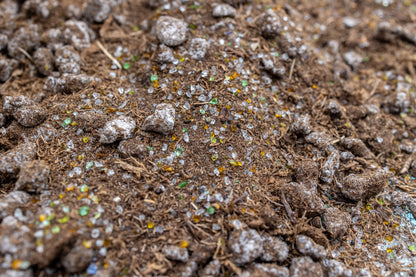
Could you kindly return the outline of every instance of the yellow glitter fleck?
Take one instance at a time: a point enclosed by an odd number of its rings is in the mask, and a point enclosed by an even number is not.
[[[198,215],[194,215],[193,217],[193,221],[198,223],[200,221],[201,217]]]
[[[39,216],[39,219],[42,223],[46,218],[46,216],[42,214]]]
[[[152,222],[148,222],[147,227],[149,229],[153,229],[154,227],[154,223]]]
[[[385,238],[385,240],[389,241],[389,242],[393,241],[393,237],[389,235],[388,234]]]
[[[84,247],[88,249],[92,247],[92,241],[90,240],[83,240],[82,244],[83,244]]]
[[[188,247],[189,243],[185,240],[179,242],[179,246],[180,248],[184,248]]]
[[[88,143],[89,141],[89,137],[85,136],[84,136],[82,140],[83,140],[84,143]]]
[[[12,264],[12,268],[15,269],[19,269],[22,263],[22,261],[20,260],[13,260]]]

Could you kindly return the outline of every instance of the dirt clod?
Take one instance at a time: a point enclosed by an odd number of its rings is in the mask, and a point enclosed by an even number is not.
[[[207,264],[202,270],[199,275],[199,276],[204,277],[215,277],[220,275],[220,271],[221,265],[220,261],[216,260],[213,260]]]
[[[36,144],[29,142],[18,145],[18,146],[0,155],[0,183],[7,178],[15,178],[19,172],[20,168],[24,162],[29,161],[35,158],[36,154],[36,148],[37,150]]]
[[[287,244],[278,238],[277,237],[273,237],[266,233],[262,236],[263,246],[263,251],[264,249],[262,256],[259,258],[263,261],[268,262],[282,262],[286,260],[288,256],[289,250],[289,248]]]
[[[36,50],[33,56],[36,67],[41,74],[47,76],[51,74],[53,70],[53,64],[54,60],[52,52],[47,48],[38,48],[40,49]]]
[[[351,200],[356,201],[364,200],[376,195],[387,185],[388,178],[388,174],[382,170],[377,170],[379,171],[367,174],[360,174],[362,175],[355,174],[351,174],[346,177],[342,183],[341,191],[343,195],[347,198]]]
[[[313,262],[313,261],[310,257],[306,256],[307,257],[297,257],[293,259],[292,260],[290,268],[290,276],[295,277],[301,277],[305,276],[316,277],[323,277],[324,275],[321,265],[317,263]]]
[[[327,253],[324,247],[316,243],[310,238],[306,236],[302,235],[298,235],[297,237],[296,235],[296,246],[300,253],[311,257],[317,260],[326,257]]]
[[[349,213],[343,212],[336,208],[329,208],[325,210],[324,216],[324,220],[327,231],[330,232],[333,237],[338,238],[343,236],[348,230],[349,226],[351,223],[351,217]]]
[[[37,105],[32,105],[30,106],[25,106],[18,109],[13,113],[13,117],[17,120],[18,123],[25,127],[33,127],[38,125],[42,123],[46,118],[47,117],[47,113],[45,109],[41,106]]]
[[[187,249],[186,248],[182,248],[178,246],[173,245],[169,245],[169,246],[164,247],[163,252],[168,259],[185,263],[187,262],[189,258],[189,254]]]
[[[157,132],[163,134],[167,134],[171,133],[174,127],[175,123],[175,110],[172,105],[168,104],[160,104],[156,106],[154,113],[146,118],[143,124],[142,129],[146,131],[150,131]]]
[[[263,253],[263,243],[261,237],[256,230],[252,229],[243,230],[242,231],[238,230],[233,231],[229,239],[228,243],[232,251],[235,262],[239,265],[243,265],[251,262],[260,257]]]
[[[68,254],[64,257],[62,259],[62,264],[68,272],[73,273],[77,273],[82,271],[86,269],[92,260],[94,255],[94,253],[92,249],[87,249],[81,244],[77,244],[76,246],[72,248]]]
[[[187,27],[186,23],[182,20],[173,17],[167,16],[162,16],[157,20],[155,28],[156,36],[160,42],[168,46],[177,46],[185,42],[186,38]]]
[[[235,17],[237,14],[236,9],[231,6],[227,4],[219,4],[214,7],[212,15],[215,17]]]
[[[49,167],[47,163],[41,160],[35,160],[22,164],[21,169],[18,176],[18,179],[15,185],[15,190],[23,190],[29,192],[39,192],[42,190],[48,189],[48,179],[50,171]]]

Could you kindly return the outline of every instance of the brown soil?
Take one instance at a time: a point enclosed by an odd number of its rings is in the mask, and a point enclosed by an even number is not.
[[[236,17],[213,17],[214,1],[80,1],[16,1],[0,1],[0,208],[0,275],[13,276],[19,271],[26,276],[67,276],[71,274],[109,276],[288,276],[337,276],[415,276],[416,208],[415,202],[416,176],[416,3],[408,0],[365,1],[225,1],[236,8]],[[176,46],[162,46],[156,23],[161,16],[171,16],[187,22],[186,40]],[[145,119],[154,113],[157,104],[172,104],[175,111],[175,123],[172,130],[160,132],[152,125],[151,131],[144,125]],[[115,123],[117,135],[107,143],[102,137],[110,132],[107,124],[123,115],[135,124],[134,133],[123,130],[125,124]],[[288,254],[265,254],[273,241],[287,244]],[[354,275],[333,275],[332,258]],[[312,250],[299,243],[300,234],[313,239]],[[162,51],[172,51],[172,56],[162,57]],[[281,275],[269,273],[275,265]],[[273,24],[281,18],[276,32]],[[247,248],[253,242],[258,250]],[[120,68],[110,58],[118,61]]]

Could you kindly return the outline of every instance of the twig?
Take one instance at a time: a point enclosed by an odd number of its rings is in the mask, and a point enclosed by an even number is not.
[[[17,49],[21,52],[33,63],[34,63],[34,62],[31,56],[30,55],[30,54],[20,47],[17,47]]]
[[[372,97],[376,90],[380,82],[380,81],[381,80],[377,79],[373,88],[371,92],[370,93],[370,94],[365,101],[367,101]]]
[[[106,56],[114,62],[119,69],[122,69],[122,67],[120,63],[107,51],[101,43],[101,42],[97,40],[97,44],[98,46]]]
[[[287,212],[288,216],[293,224],[296,224],[296,220],[295,215],[293,211],[288,203],[286,199],[283,190],[281,193],[281,201],[285,208],[286,212]]]
[[[408,171],[413,160],[416,159],[416,155],[413,154],[408,157],[408,158],[405,162],[400,172],[400,174],[404,174],[404,173],[408,172]]]
[[[292,77],[295,64],[296,60],[296,58],[295,58],[292,63],[290,70],[289,78],[288,82],[290,82]]]

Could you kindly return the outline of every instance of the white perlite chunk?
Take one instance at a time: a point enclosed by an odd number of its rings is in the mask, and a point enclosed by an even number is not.
[[[171,246],[166,246],[163,251],[167,258],[171,260],[183,262],[187,262],[189,258],[189,254],[187,249],[185,248],[180,248],[179,246],[169,245]]]
[[[212,260],[211,262],[207,264],[200,274],[200,276],[218,276],[220,275],[221,263],[217,260]]]
[[[114,142],[118,140],[131,138],[136,127],[136,123],[131,117],[121,116],[118,118],[113,120],[106,123],[104,127],[100,138],[100,142],[109,144]]]
[[[327,253],[324,247],[316,243],[310,238],[306,236],[302,235],[298,235],[297,237],[296,235],[296,245],[299,252],[303,254],[311,257],[315,259],[320,259],[326,257]]]
[[[248,229],[250,230],[245,230],[241,231],[235,230],[231,235],[229,239],[229,245],[233,254],[234,260],[237,265],[243,265],[252,262],[263,254],[263,244],[261,236],[259,235],[257,231],[253,229]]]
[[[193,40],[192,38],[189,48],[189,53],[192,59],[199,60],[205,57],[209,44],[205,39],[199,38],[194,38]]]
[[[220,4],[216,6],[215,7],[213,10],[213,14],[211,14],[215,17],[235,17],[237,14],[236,9],[231,6],[227,4]]]
[[[352,270],[347,268],[344,264],[338,261],[331,259],[324,259],[322,263],[325,268],[327,269],[328,273],[328,277],[351,277],[354,275],[353,274]]]
[[[143,130],[156,132],[164,134],[169,134],[173,130],[175,122],[175,110],[171,104],[160,104],[156,106],[154,114],[147,117],[144,122],[143,126]]]
[[[286,243],[280,240],[279,238],[270,236],[269,234],[265,233],[262,237],[264,251],[261,257],[261,260],[267,262],[277,262],[275,261],[281,262],[285,261],[287,259],[289,251],[289,248]]]
[[[183,43],[186,39],[187,24],[182,20],[168,16],[161,16],[157,21],[155,29],[156,35],[160,42],[168,46],[177,46]]]
[[[362,62],[363,61],[363,57],[361,55],[354,51],[350,51],[343,54],[343,57],[346,63],[352,67],[354,69],[358,67]]]
[[[323,277],[324,275],[321,265],[318,263],[313,262],[313,261],[310,257],[306,256],[307,257],[299,257],[293,258],[291,263],[290,270],[290,276],[293,277],[306,277],[304,276],[313,277]]]

